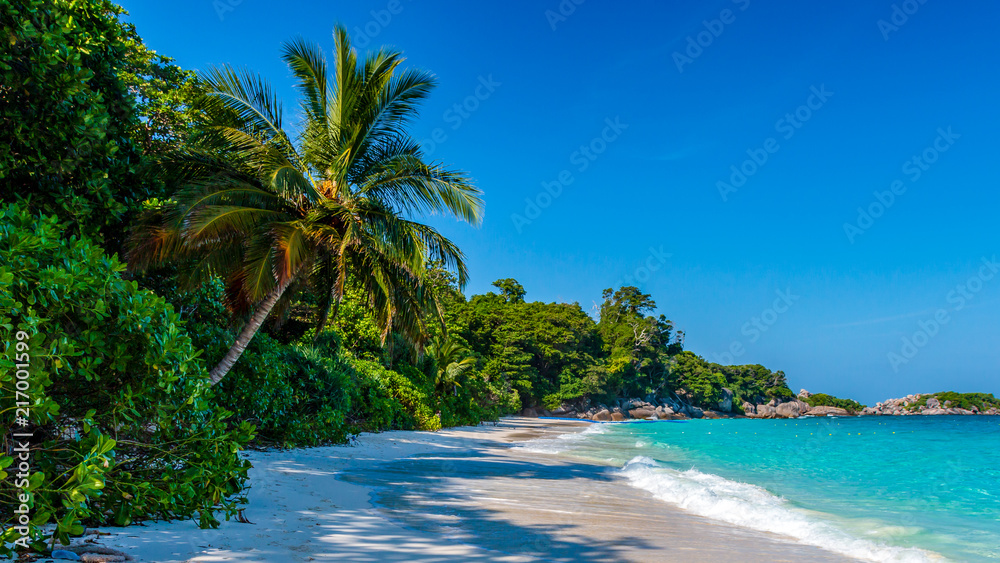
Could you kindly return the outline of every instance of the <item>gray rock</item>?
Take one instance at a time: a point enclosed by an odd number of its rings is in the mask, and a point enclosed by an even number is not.
[[[675,411],[669,407],[660,406],[655,409],[655,411],[658,417],[662,419],[675,414]]]
[[[802,399],[805,399],[811,396],[811,393],[809,392],[805,389],[801,389],[799,393],[798,392],[798,397]]]
[[[722,396],[717,406],[718,410],[727,413],[732,411],[732,406],[734,395],[733,391],[727,388],[721,388]]]
[[[849,414],[847,410],[841,408],[829,406],[817,406],[811,408],[804,413],[805,414],[813,416],[825,416],[829,415],[840,416],[846,416]]]
[[[551,411],[554,416],[560,416],[572,414],[576,412],[576,410],[571,404],[563,402],[556,410]]]
[[[939,408],[941,407],[940,402],[937,398],[929,398],[926,403],[927,407],[927,408],[934,409]]]
[[[794,418],[799,416],[804,413],[806,409],[802,409],[799,402],[788,402],[779,404],[775,409],[777,415],[786,418]]]
[[[921,412],[922,415],[945,415],[949,414],[948,410],[940,408],[929,408]]]
[[[777,418],[776,408],[770,405],[769,405],[761,404],[756,406],[756,418]]]
[[[689,406],[688,410],[691,418],[701,418],[704,416],[704,412],[701,408],[693,406]]]
[[[746,401],[744,401],[741,407],[743,411],[747,416],[751,416],[756,415],[756,407],[752,404]]]

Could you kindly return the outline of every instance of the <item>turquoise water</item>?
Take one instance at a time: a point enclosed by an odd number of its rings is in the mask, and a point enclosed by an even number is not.
[[[630,482],[662,499],[702,515],[743,526],[789,535],[800,541],[871,561],[1000,561],[1000,417],[910,417],[812,418],[781,420],[728,419],[638,424],[595,424],[584,433],[528,444],[529,449],[599,460],[617,465]]]

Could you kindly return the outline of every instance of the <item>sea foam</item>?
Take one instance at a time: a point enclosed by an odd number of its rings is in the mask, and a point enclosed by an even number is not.
[[[552,438],[541,438],[530,440],[515,446],[515,449],[536,453],[553,454],[563,453],[573,449],[578,443],[595,434],[601,434],[605,432],[604,426],[600,424],[592,424],[584,430],[580,432],[571,432],[559,435]]]
[[[676,505],[697,515],[752,529],[788,536],[802,543],[819,547],[829,551],[868,561],[910,563],[945,560],[940,555],[918,549],[888,546],[855,537],[829,524],[815,519],[788,506],[786,501],[755,485],[737,482],[693,469],[680,471],[664,467],[651,458],[638,456],[626,463],[622,471],[632,485],[652,493],[656,498]]]

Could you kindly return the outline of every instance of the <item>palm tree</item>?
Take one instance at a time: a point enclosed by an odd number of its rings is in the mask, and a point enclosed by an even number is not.
[[[440,336],[432,340],[431,345],[427,347],[427,354],[434,360],[437,371],[435,382],[435,388],[441,391],[445,391],[450,387],[455,394],[457,394],[457,388],[461,386],[458,380],[478,362],[469,350],[448,337]]]
[[[317,294],[316,334],[320,333],[343,296],[349,278],[362,291],[382,328],[383,341],[393,328],[416,342],[425,334],[422,317],[439,310],[425,282],[426,262],[441,259],[465,283],[466,269],[462,252],[438,231],[413,219],[433,213],[451,214],[476,226],[482,215],[481,192],[461,173],[424,161],[420,147],[406,130],[435,83],[428,72],[399,69],[404,59],[399,52],[383,50],[368,54],[360,63],[345,28],[338,26],[334,33],[336,43],[333,76],[328,76],[327,62],[318,46],[297,40],[284,44],[283,58],[293,72],[301,97],[302,123],[293,136],[283,128],[281,103],[267,82],[251,72],[223,66],[201,74],[207,92],[197,105],[203,120],[193,144],[163,163],[180,185],[170,201],[145,215],[133,232],[129,263],[138,270],[170,260],[185,259],[192,265],[187,278],[196,283],[214,274],[225,278],[227,302],[234,311],[250,315],[231,348],[210,373],[213,386],[226,375],[270,313],[285,308],[296,290],[311,290]]]

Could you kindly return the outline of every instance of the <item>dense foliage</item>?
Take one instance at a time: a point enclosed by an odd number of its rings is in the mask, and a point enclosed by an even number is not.
[[[231,414],[217,404],[208,389],[205,369],[175,310],[161,298],[121,277],[124,266],[88,241],[64,234],[58,220],[29,213],[21,206],[9,205],[0,210],[0,340],[5,348],[0,360],[0,387],[5,406],[24,400],[30,408],[30,420],[14,420],[22,414],[12,407],[0,411],[0,425],[32,434],[29,487],[35,538],[41,538],[37,526],[56,523],[55,537],[65,541],[69,534],[82,533],[81,524],[107,522],[126,524],[134,520],[199,516],[204,527],[215,524],[217,510],[229,517],[236,509],[236,496],[247,476],[248,464],[237,455],[253,434],[248,424],[230,425],[225,420]],[[4,478],[1,492],[6,543],[17,534],[10,526],[17,490]],[[0,467],[12,465],[15,443],[24,441],[5,433]],[[15,384],[16,364],[28,364],[26,385]]]
[[[842,408],[851,413],[860,413],[866,406],[850,399],[842,399],[827,394],[819,393],[813,394],[803,400],[811,406],[828,406]]]
[[[68,0],[0,0],[0,23],[4,40],[0,50],[0,130],[4,130],[4,141],[0,146],[0,201],[29,200],[33,210],[62,219],[67,232],[94,238],[115,252],[120,249],[129,220],[143,200],[163,188],[140,157],[143,148],[152,153],[182,134],[187,117],[181,100],[193,89],[191,76],[144,47],[133,27],[118,20],[122,9],[108,1],[72,2]]]
[[[494,284],[500,292],[474,296],[467,301],[447,273],[437,271],[437,291],[443,295],[446,323],[452,338],[464,342],[481,360],[483,377],[508,383],[517,393],[522,406],[554,409],[563,403],[592,404],[621,397],[674,396],[692,405],[716,409],[726,388],[734,394],[733,403],[738,406],[745,400],[755,404],[776,398],[786,400],[793,397],[782,372],[772,372],[761,366],[719,366],[683,349],[683,336],[666,317],[648,315],[657,307],[652,297],[631,286],[606,290],[597,323],[577,304],[527,302],[525,289],[514,279],[497,280]]]

